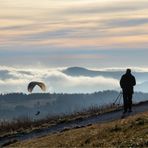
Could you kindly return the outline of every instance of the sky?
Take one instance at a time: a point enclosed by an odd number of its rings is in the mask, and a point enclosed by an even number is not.
[[[125,68],[127,67],[141,69],[148,69],[148,48],[148,1],[146,0],[41,0],[0,0],[0,86],[1,92],[16,91],[25,91],[28,82],[32,80],[48,80],[49,84],[48,85],[49,91],[66,92],[75,92],[79,91],[79,88],[84,88],[83,92],[90,92],[98,90],[115,88],[119,87],[118,80],[112,78],[108,79],[101,76],[93,78],[80,77],[76,78],[65,75],[56,69],[59,68],[77,66],[96,69],[109,68]],[[89,83],[93,84],[86,88]],[[67,81],[67,86],[63,83]],[[23,70],[26,73],[22,73]],[[57,83],[55,85],[55,79]],[[47,71],[48,77],[46,74]]]
[[[80,66],[93,68],[114,67],[147,67],[148,63],[147,57],[148,53],[147,47],[148,43],[148,1],[146,0],[71,0],[18,0],[0,0],[0,65],[18,67],[46,67],[50,68],[59,67],[63,67]]]

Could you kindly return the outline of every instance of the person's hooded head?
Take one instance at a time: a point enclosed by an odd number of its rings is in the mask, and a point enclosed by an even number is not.
[[[131,69],[127,69],[126,72],[126,74],[131,74]]]

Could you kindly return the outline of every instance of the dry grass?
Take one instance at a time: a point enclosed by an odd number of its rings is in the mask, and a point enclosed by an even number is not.
[[[101,114],[103,113],[112,111],[117,109],[117,106],[113,106],[112,104],[104,106],[97,107],[99,106],[93,106],[87,109],[83,109],[82,111],[78,112],[76,111],[72,114],[64,114],[60,116],[47,116],[46,118],[38,120],[34,120],[34,122],[31,118],[27,117],[22,117],[15,119],[14,120],[10,122],[6,121],[0,122],[0,137],[11,135],[19,133],[23,133],[30,132],[37,129],[46,128],[50,127],[51,125],[61,123],[74,121],[74,120],[87,118],[91,116]]]
[[[148,147],[148,112],[144,113],[141,113],[141,114],[130,117],[112,122],[102,124],[98,124],[89,126],[82,128],[74,129],[67,131],[55,134],[53,134],[43,137],[23,142],[17,143],[11,146],[18,147],[69,147]]]

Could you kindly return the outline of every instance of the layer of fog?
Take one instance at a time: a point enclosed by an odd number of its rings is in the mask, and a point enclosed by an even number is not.
[[[120,91],[119,83],[119,79],[118,79],[111,77],[106,77],[102,75],[94,76],[96,77],[86,76],[71,76],[64,73],[62,71],[60,68],[54,69],[38,69],[32,68],[34,69],[28,68],[16,68],[10,67],[0,66],[0,91],[1,93],[20,92],[27,93],[27,86],[29,82],[34,81],[41,81],[45,83],[47,87],[47,92],[54,93],[54,92],[59,93],[91,93],[96,91],[109,90],[116,90]],[[138,80],[137,81],[137,85],[135,89],[137,91],[142,91],[146,92],[147,90],[145,86],[147,85],[147,80],[142,78]],[[111,69],[102,69],[102,71],[114,71],[114,73],[117,69],[113,68]],[[38,92],[40,93],[41,91],[37,86],[34,90],[34,92]],[[137,68],[138,71],[142,73],[144,69]],[[124,70],[118,68],[118,70],[122,71]]]

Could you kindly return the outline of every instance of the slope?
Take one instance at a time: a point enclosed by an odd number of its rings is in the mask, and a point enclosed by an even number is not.
[[[125,119],[121,119],[114,121],[106,123],[90,125],[85,127],[72,129],[70,130],[54,134],[50,134],[47,136],[30,140],[29,141],[19,142],[11,146],[18,147],[118,147],[116,146],[121,147],[119,146],[126,147],[147,147],[148,145],[148,112],[144,112],[146,113],[142,113],[132,116],[131,116]]]

